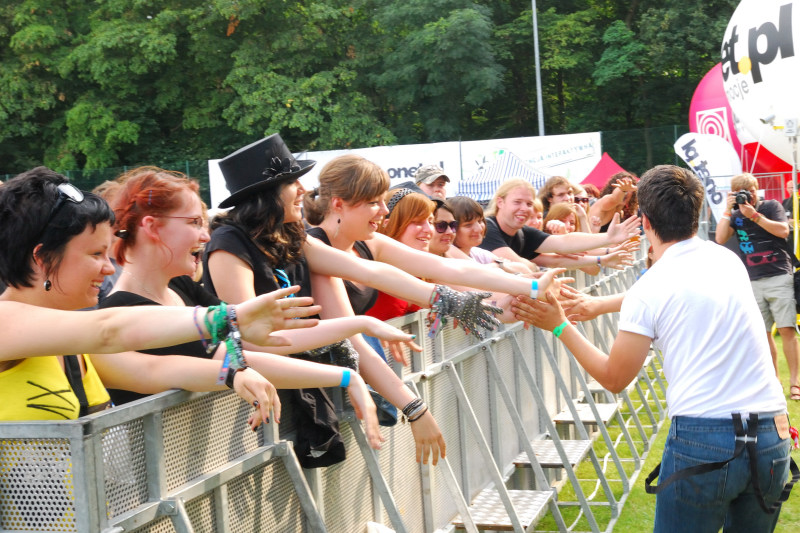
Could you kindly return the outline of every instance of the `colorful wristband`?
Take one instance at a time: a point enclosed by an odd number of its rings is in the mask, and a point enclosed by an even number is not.
[[[349,369],[343,369],[342,377],[340,382],[339,387],[344,388],[348,387],[350,383],[351,375],[351,370]]]
[[[530,297],[535,300],[538,296],[538,280],[531,280]]]
[[[597,264],[598,266],[602,266],[601,261],[601,256],[597,256],[596,259]]]
[[[570,322],[565,320],[565,321],[556,327],[554,328],[553,333],[556,338],[560,337],[563,331],[569,323]]]

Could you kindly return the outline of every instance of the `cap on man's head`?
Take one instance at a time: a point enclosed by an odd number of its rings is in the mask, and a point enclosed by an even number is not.
[[[425,165],[418,168],[414,176],[415,182],[418,184],[423,183],[430,186],[437,178],[442,177],[448,182],[450,182],[449,177],[445,174],[443,169],[439,166],[434,164],[429,165]]]

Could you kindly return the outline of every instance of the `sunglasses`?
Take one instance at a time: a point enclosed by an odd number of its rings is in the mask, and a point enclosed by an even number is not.
[[[589,197],[574,197],[575,204],[576,203],[589,203],[590,199]]]
[[[444,221],[439,221],[432,224],[437,233],[445,233],[449,227],[451,231],[456,232],[459,225],[457,221],[452,221],[448,222]]]
[[[57,186],[58,199],[51,210],[40,236],[40,240],[53,220],[68,201],[77,204],[81,203],[85,199],[83,192],[70,183],[62,183]]]

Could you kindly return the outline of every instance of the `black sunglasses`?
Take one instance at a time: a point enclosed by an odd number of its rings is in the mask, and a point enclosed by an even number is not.
[[[81,203],[85,199],[84,193],[70,183],[62,183],[57,186],[58,198],[52,209],[42,230],[39,240],[40,240],[53,220],[68,201],[77,204]]]
[[[454,232],[458,231],[457,230],[459,225],[457,221],[452,221],[448,222],[444,221],[439,221],[432,224],[437,233],[445,233],[448,227]]]

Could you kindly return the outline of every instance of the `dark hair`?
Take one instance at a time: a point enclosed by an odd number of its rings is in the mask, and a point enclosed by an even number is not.
[[[600,193],[599,198],[611,194],[615,189],[614,184],[625,178],[631,178],[635,185],[638,181],[637,175],[626,171],[622,171],[614,174],[610,176]],[[627,201],[622,207],[621,221],[628,218],[636,213],[638,206],[638,195],[636,190],[630,192]]]
[[[272,266],[279,267],[296,262],[302,255],[302,247],[306,238],[305,229],[302,222],[288,223],[284,224],[284,206],[279,196],[280,188],[292,182],[285,182],[255,192],[240,201],[230,210],[215,217],[210,224],[211,231],[224,225],[235,225],[244,231],[262,249]]]
[[[45,274],[49,277],[57,275],[65,247],[72,238],[80,234],[90,225],[94,228],[103,222],[114,223],[114,214],[104,199],[92,193],[84,192],[83,202],[63,201],[57,212],[53,213],[60,196],[57,185],[68,182],[67,177],[41,166],[18,175],[0,187],[0,273],[0,280],[15,288],[32,287],[34,272],[32,261],[35,247],[41,244],[37,254],[44,264]]]
[[[157,167],[145,166],[132,169],[117,178],[117,187],[112,190],[112,204],[117,221],[114,227],[122,238],[116,241],[113,248],[115,260],[122,266],[127,262],[126,251],[135,244],[140,223],[143,217],[165,215],[181,207],[182,200],[181,195],[184,191],[199,194],[199,184],[180,172],[168,171]]]
[[[456,221],[460,224],[466,224],[476,219],[481,221],[485,220],[483,209],[474,199],[464,196],[455,196],[446,200]]]
[[[704,189],[699,179],[692,171],[672,165],[659,165],[647,171],[638,183],[639,203],[643,215],[647,216],[655,234],[664,242],[674,242],[690,238],[697,232],[700,212],[703,200]]]

